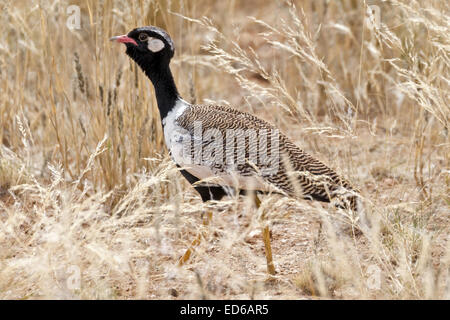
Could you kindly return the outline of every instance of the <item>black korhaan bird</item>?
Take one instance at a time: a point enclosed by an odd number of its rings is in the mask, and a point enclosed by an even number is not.
[[[329,202],[335,198],[338,206],[357,211],[358,194],[351,185],[334,171],[299,148],[288,138],[269,123],[250,114],[229,107],[212,105],[192,105],[181,98],[176,87],[169,65],[174,53],[174,45],[169,35],[162,29],[152,26],[148,26],[134,29],[126,35],[113,37],[111,40],[126,44],[126,54],[136,62],[153,83],[163,128],[165,141],[172,158],[179,167],[182,174],[197,190],[203,201],[217,200],[236,191],[242,193],[250,192],[257,193],[277,192],[291,197]],[[270,239],[267,227],[263,234],[269,273],[275,273],[271,256]],[[231,132],[234,136],[232,145],[224,142]],[[191,253],[189,249],[180,262],[185,262]],[[271,155],[270,161],[260,161],[265,155],[267,160],[267,154]],[[234,140],[243,142],[235,144]]]

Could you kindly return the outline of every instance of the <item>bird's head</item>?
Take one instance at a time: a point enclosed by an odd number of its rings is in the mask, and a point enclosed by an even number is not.
[[[166,31],[154,26],[145,26],[147,27],[142,27],[131,30],[128,34],[110,38],[111,41],[115,41],[126,44],[126,54],[129,56],[145,70],[151,66],[156,64],[161,65],[168,65],[174,54],[174,46],[172,40]]]

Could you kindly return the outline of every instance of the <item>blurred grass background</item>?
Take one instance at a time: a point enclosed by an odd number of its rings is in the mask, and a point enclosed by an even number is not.
[[[448,298],[450,191],[448,130],[450,117],[449,89],[450,43],[449,3],[442,1],[200,1],[58,1],[52,3],[18,0],[1,3],[0,53],[0,297],[5,298],[250,298]],[[259,212],[240,199],[230,199],[217,205],[210,239],[199,247],[190,267],[176,268],[176,262],[201,225],[200,213],[207,208],[177,173],[165,150],[159,116],[151,83],[124,53],[124,48],[109,42],[109,38],[143,25],[155,25],[166,29],[175,41],[176,53],[171,65],[181,95],[191,103],[224,103],[262,117],[276,125],[299,145],[347,177],[365,195],[368,213],[377,221],[369,238],[344,237],[331,223],[333,207],[306,202],[300,203],[274,196],[266,197]],[[272,223],[275,261],[280,272],[275,282],[266,282],[263,249],[258,232],[261,223]],[[80,29],[68,29],[69,5],[80,7]],[[382,276],[380,289],[369,288],[370,266],[378,267]],[[81,284],[75,291],[69,288],[71,265],[80,270]],[[371,27],[369,10],[379,9],[380,23]],[[318,236],[319,225],[329,226]]]

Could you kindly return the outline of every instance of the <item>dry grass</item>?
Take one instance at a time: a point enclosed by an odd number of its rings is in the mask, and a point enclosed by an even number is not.
[[[294,6],[282,1],[139,1],[132,5],[125,1],[81,1],[81,29],[72,31],[66,27],[66,8],[75,1],[48,3],[17,0],[1,3],[0,58],[0,298],[28,299],[51,298],[147,298],[263,298],[279,299],[326,298],[448,299],[450,295],[450,196],[449,140],[450,106],[450,7],[446,1],[297,1]],[[150,82],[123,53],[124,49],[107,41],[109,37],[149,23],[163,27],[173,36],[177,51],[171,66],[184,99],[199,103],[214,101],[257,114],[280,127],[296,143],[346,176],[362,192],[373,228],[364,236],[357,237],[336,227],[337,212],[331,206],[267,196],[258,212],[246,199],[228,199],[214,205],[202,204],[194,190],[184,181],[168,157],[163,144],[159,116]],[[177,260],[200,230],[202,213],[210,207],[215,212],[207,235],[188,265],[177,268]],[[279,272],[274,281],[267,281],[260,227],[271,222],[274,259]],[[373,29],[365,22],[367,6],[374,4],[380,8],[381,24]]]

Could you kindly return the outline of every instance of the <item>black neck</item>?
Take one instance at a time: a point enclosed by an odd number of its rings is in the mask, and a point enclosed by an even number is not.
[[[158,107],[160,114],[161,120],[163,120],[176,104],[177,99],[179,99],[179,95],[168,63],[163,63],[154,61],[153,63],[147,63],[143,61],[136,61],[154,85],[155,91]]]

